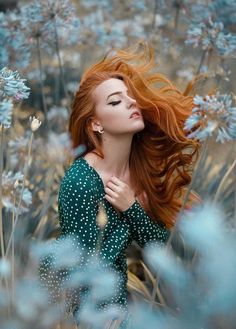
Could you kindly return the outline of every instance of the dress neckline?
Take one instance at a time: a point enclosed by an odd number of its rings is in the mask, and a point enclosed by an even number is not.
[[[93,166],[90,165],[86,159],[82,156],[80,157],[89,168],[98,178],[102,184],[104,191],[105,189],[105,187],[102,179],[100,175]]]

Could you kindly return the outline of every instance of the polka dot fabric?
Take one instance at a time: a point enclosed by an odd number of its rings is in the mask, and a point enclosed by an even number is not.
[[[58,203],[59,220],[61,231],[61,236],[73,234],[80,242],[80,248],[87,253],[88,257],[95,252],[97,238],[99,233],[99,229],[96,220],[100,202],[103,202],[108,221],[104,229],[100,248],[101,252],[101,258],[114,270],[119,274],[119,280],[114,297],[110,302],[120,306],[123,309],[127,309],[127,266],[125,254],[126,248],[135,240],[141,247],[150,242],[154,242],[161,245],[165,243],[169,235],[169,230],[154,223],[146,213],[138,201],[134,202],[129,209],[119,214],[105,198],[105,194],[103,182],[97,171],[82,157],[78,157],[67,170],[62,180],[59,192]]]

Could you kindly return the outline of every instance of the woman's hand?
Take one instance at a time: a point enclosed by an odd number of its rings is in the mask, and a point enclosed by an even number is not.
[[[130,189],[129,185],[123,182],[115,176],[111,176],[105,187],[106,196],[105,194],[105,196],[106,200],[110,202],[112,206],[122,212],[128,209],[135,201],[135,195],[131,188]]]

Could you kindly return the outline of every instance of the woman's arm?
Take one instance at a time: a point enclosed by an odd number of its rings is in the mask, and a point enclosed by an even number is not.
[[[161,245],[165,243],[170,235],[170,231],[166,228],[159,225],[153,222],[153,221],[147,214],[138,201],[136,200],[128,209],[122,212],[123,216],[129,221],[133,238],[142,248],[149,242],[156,243]]]
[[[94,243],[94,239],[98,229],[96,226],[96,217],[98,210],[98,205],[96,201],[95,196],[92,192],[92,189],[89,183],[84,181],[79,176],[75,176],[71,173],[66,176],[62,181],[60,187],[58,198],[58,206],[59,222],[61,229],[61,233],[64,235],[70,234],[74,234],[78,237],[82,244],[90,246]]]
[[[79,241],[79,244],[87,250],[90,254],[95,251],[100,229],[97,223],[97,217],[101,200],[95,192],[97,183],[90,179],[84,180],[71,176],[67,178],[62,182],[60,189],[58,201],[59,220],[62,233],[63,235],[71,234],[76,235]],[[116,228],[109,232],[109,217],[108,222],[103,230],[105,238],[100,241],[101,258],[109,263],[113,263],[124,247],[128,238],[128,233],[125,227],[126,223],[119,221]]]

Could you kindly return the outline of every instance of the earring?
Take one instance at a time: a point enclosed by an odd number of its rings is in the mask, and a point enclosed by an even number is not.
[[[100,134],[104,133],[104,129],[102,127],[102,131],[101,128],[99,128],[98,131]]]

